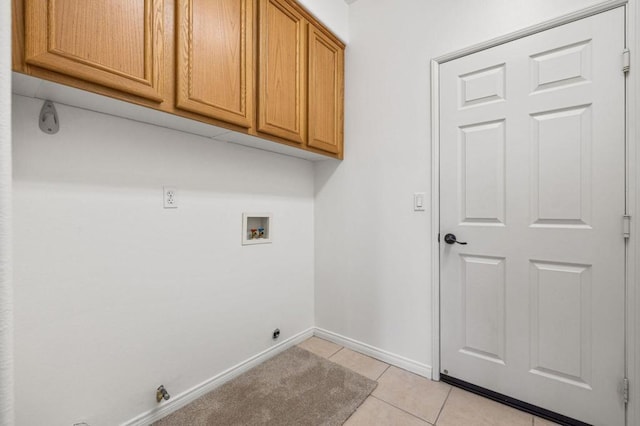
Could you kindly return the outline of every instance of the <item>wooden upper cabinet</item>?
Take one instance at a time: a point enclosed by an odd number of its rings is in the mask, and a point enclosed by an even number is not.
[[[344,56],[344,48],[339,45],[318,28],[310,24],[308,38],[309,44],[308,115],[308,146],[335,154],[342,153],[343,142]]]
[[[302,144],[306,138],[306,22],[301,13],[286,0],[260,0],[259,32],[259,66],[258,123],[257,130],[261,132]]]
[[[33,65],[159,102],[163,101],[160,88],[163,48],[163,0],[25,0],[25,32],[26,40],[25,59],[27,63]]]
[[[295,0],[12,0],[13,67],[16,71],[213,125],[339,159],[343,157],[344,44],[329,31]]]
[[[253,62],[254,14],[253,0],[177,0],[177,107],[186,110],[248,128],[253,127],[254,119],[254,66]]]

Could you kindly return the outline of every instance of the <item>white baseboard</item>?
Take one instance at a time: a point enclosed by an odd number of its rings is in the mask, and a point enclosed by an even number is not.
[[[172,398],[167,402],[158,407],[148,411],[122,424],[122,426],[146,426],[176,411],[223,384],[283,351],[305,340],[314,334],[314,328],[309,328],[250,358],[207,380],[180,394]]]
[[[146,426],[176,411],[216,388],[283,351],[301,342],[314,335],[371,357],[430,379],[432,378],[432,367],[389,352],[327,330],[312,327],[248,359],[172,398],[167,402],[124,423],[120,426]]]
[[[419,375],[427,378],[432,379],[432,367],[428,365],[403,357],[358,341],[327,330],[315,327],[313,334],[316,336],[340,345],[360,353],[370,356],[379,360]]]

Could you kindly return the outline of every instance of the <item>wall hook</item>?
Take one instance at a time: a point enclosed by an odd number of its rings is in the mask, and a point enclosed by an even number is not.
[[[42,131],[48,134],[56,134],[59,130],[59,121],[58,117],[57,112],[54,105],[52,101],[45,101],[39,115],[39,126]]]

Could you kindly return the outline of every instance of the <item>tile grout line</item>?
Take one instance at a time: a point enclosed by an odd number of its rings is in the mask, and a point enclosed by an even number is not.
[[[346,348],[344,347],[340,347],[340,348],[336,350],[337,351],[333,353],[326,358],[329,360],[338,353],[342,351],[342,350]]]
[[[376,379],[374,379],[377,383],[380,378],[381,378],[383,374],[387,372],[391,366],[390,364],[387,364],[387,366],[380,374]]]
[[[426,423],[431,426],[436,426],[452,392],[454,387],[450,386],[445,399],[439,410],[433,425],[429,421],[391,403],[375,395],[374,394],[375,390],[368,396],[386,404],[399,410],[417,419]],[[386,368],[373,380],[379,384],[378,380],[393,366],[377,358],[354,351],[354,352],[382,363],[386,364]],[[331,355],[325,359],[329,360],[343,350],[348,348],[342,346]],[[535,416],[532,415],[531,420],[531,426],[535,426]],[[351,371],[361,374],[349,367],[341,365]],[[411,374],[416,375],[413,372],[400,368],[402,371],[406,371]],[[355,414],[355,410],[349,417],[350,418]],[[428,380],[433,382],[433,380],[429,379]]]
[[[369,396],[380,401],[405,413],[423,422],[425,422],[430,425],[432,425],[429,421],[410,412],[391,403],[381,398],[376,396],[372,393]]]
[[[316,336],[312,336],[308,339],[295,346],[299,346],[305,342],[306,342],[315,338],[315,339],[330,343],[336,346],[338,346],[338,349],[334,352],[333,352],[326,356],[324,356],[315,352],[311,350],[308,350],[311,352],[318,356],[319,356],[328,360],[339,352],[346,348],[344,347],[336,344],[327,340],[320,338]]]
[[[385,362],[378,359],[361,353],[356,351],[353,351],[346,347],[342,347],[342,348],[328,358],[327,359],[340,365],[348,369],[369,379],[377,382],[380,377],[392,366]],[[335,361],[332,358],[344,350],[350,351],[357,356],[361,356],[365,358],[368,358],[381,364],[385,366],[383,370],[375,377],[369,377],[353,368],[350,367]]]
[[[437,423],[443,411],[446,404],[447,403],[453,389],[454,388],[450,386],[450,388],[444,401],[439,411],[435,421],[433,425],[437,425]]]
[[[381,402],[399,410],[431,426],[436,426],[448,401],[450,397],[454,387],[450,386],[445,399],[439,410],[433,425],[427,420],[412,413],[385,400],[378,396],[374,395],[375,389],[368,397],[373,398]],[[357,354],[373,359],[386,365],[386,368],[378,375],[376,379],[372,379],[379,385],[378,381],[393,365],[387,363],[377,358],[354,351]],[[342,346],[325,359],[335,362],[330,359],[348,347]],[[531,415],[531,426],[536,426],[535,416]],[[341,365],[349,370],[362,375],[362,374],[351,368],[340,364],[337,365]],[[349,416],[348,421],[360,408],[360,406]],[[414,375],[416,374],[402,368],[396,367],[409,373]],[[429,380],[433,382],[430,378]]]

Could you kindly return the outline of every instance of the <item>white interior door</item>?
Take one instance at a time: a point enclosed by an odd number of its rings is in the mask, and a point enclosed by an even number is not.
[[[441,373],[588,423],[607,426],[624,425],[624,406],[618,389],[624,376],[625,248],[622,227],[625,204],[625,149],[624,80],[621,57],[624,46],[624,8],[619,8],[457,59],[440,65],[440,109],[441,355]],[[444,243],[444,235],[450,233],[468,245]]]

